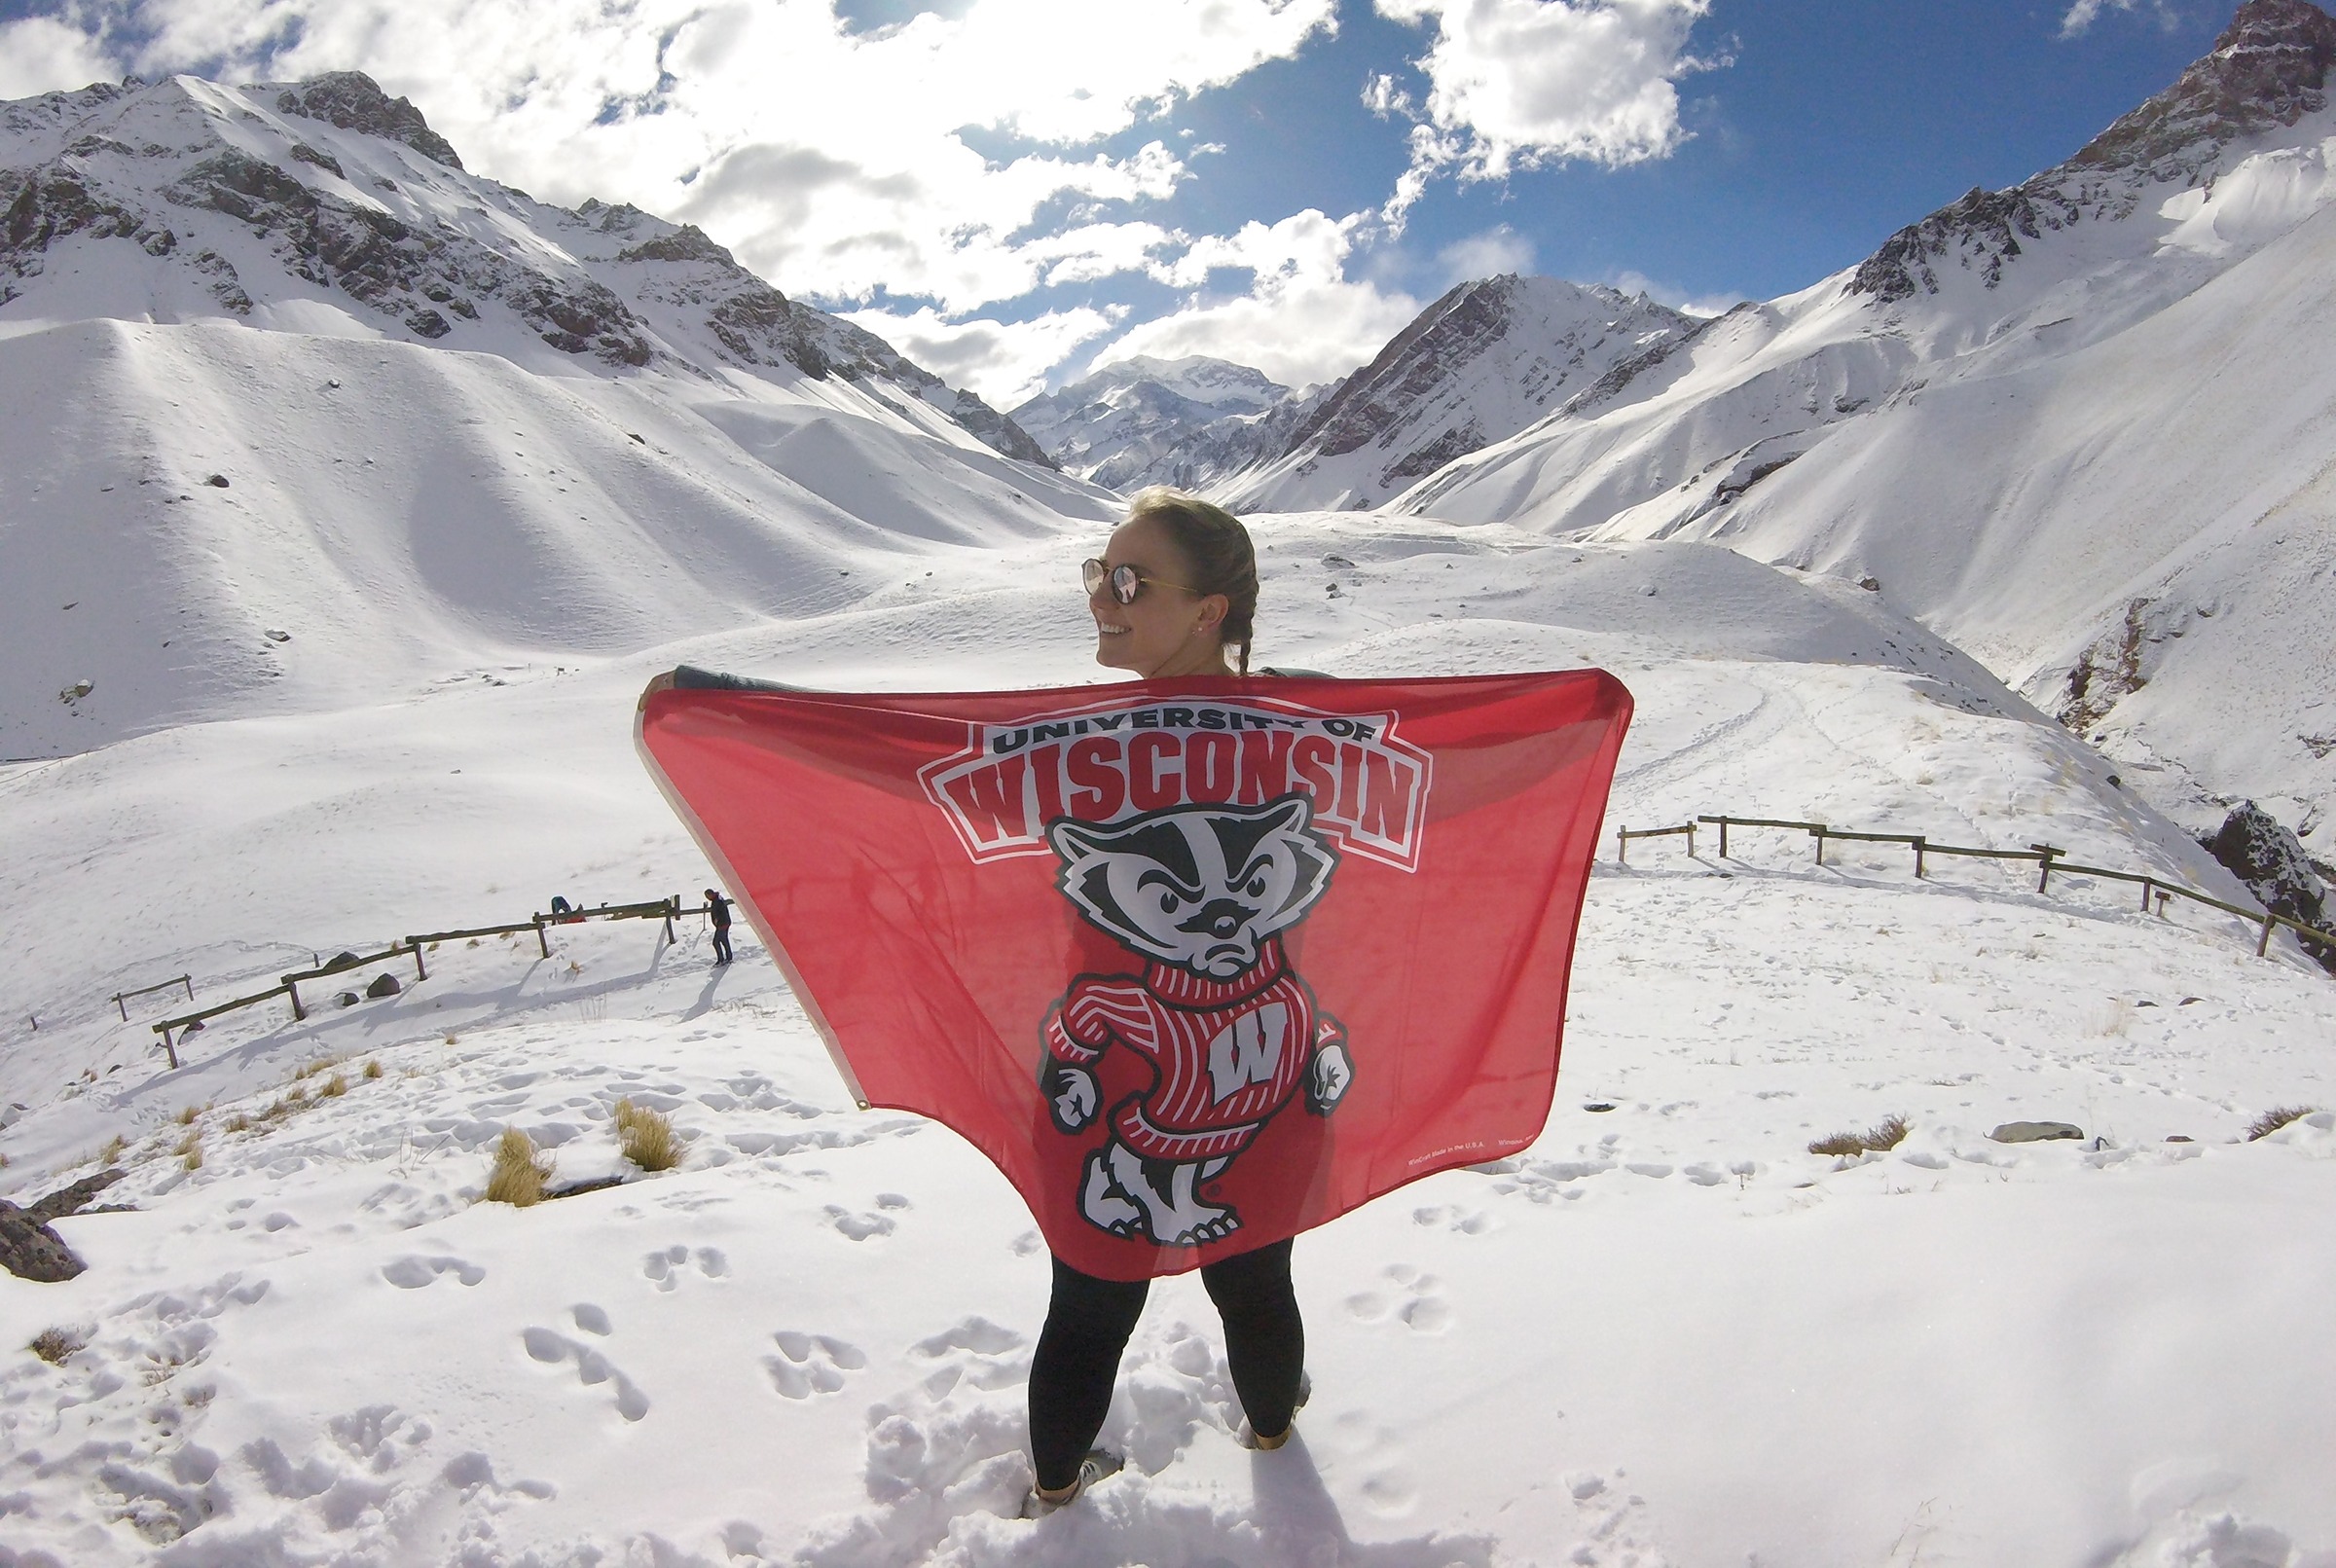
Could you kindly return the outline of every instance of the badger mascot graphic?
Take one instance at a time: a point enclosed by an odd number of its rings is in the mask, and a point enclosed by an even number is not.
[[[1060,888],[1088,921],[1146,962],[1141,974],[1081,975],[1046,1015],[1040,1083],[1056,1127],[1077,1134],[1104,1113],[1109,1136],[1083,1166],[1079,1208],[1087,1221],[1114,1234],[1186,1247],[1225,1238],[1242,1223],[1232,1207],[1204,1200],[1202,1192],[1301,1091],[1311,1113],[1330,1115],[1353,1080],[1342,1027],[1320,1011],[1306,984],[1287,966],[1279,934],[1303,920],[1330,884],[1338,854],[1312,826],[1309,798],[1291,793],[1256,806],[1186,805],[1101,826],[1058,819],[1045,832],[1061,862]],[[1135,1053],[1151,1071],[1150,1084],[1105,1111],[1095,1065],[1113,1047]]]

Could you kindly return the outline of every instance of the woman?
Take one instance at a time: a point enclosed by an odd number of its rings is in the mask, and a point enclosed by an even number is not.
[[[1259,583],[1253,545],[1241,523],[1219,507],[1166,488],[1140,492],[1099,560],[1086,563],[1087,602],[1097,627],[1097,663],[1147,678],[1248,674]],[[1121,1458],[1092,1445],[1108,1412],[1120,1359],[1147,1298],[1148,1281],[1108,1281],[1082,1273],[1055,1258],[1050,1308],[1033,1361],[1029,1389],[1030,1426],[1036,1483],[1025,1513],[1050,1513],[1121,1467]],[[1304,1396],[1303,1328],[1290,1277],[1291,1242],[1286,1240],[1202,1266],[1201,1279],[1223,1318],[1231,1377],[1247,1416],[1242,1440],[1262,1450],[1284,1444]]]

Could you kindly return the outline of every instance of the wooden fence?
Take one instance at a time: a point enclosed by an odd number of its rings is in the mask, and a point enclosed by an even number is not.
[[[1823,866],[1826,841],[1900,844],[1913,849],[1916,878],[1926,878],[1929,857],[1940,856],[2034,862],[2038,869],[2037,893],[2045,893],[2055,874],[2122,882],[2139,886],[2142,912],[2163,915],[2170,900],[2177,896],[2224,912],[2259,928],[2256,956],[2267,956],[2271,938],[2282,925],[2304,937],[2336,948],[2336,934],[2266,910],[2241,906],[2153,874],[2118,870],[2067,860],[2065,850],[2048,844],[2034,843],[2020,851],[1943,844],[1918,834],[1878,833],[1843,829],[1825,823],[1701,814],[1692,823],[1652,829],[1618,828],[1618,862],[1627,865],[1628,845],[1635,840],[1685,835],[1689,857],[1694,857],[1696,823],[1718,826],[1718,857],[1729,857],[1730,829],[1750,827],[1807,832],[1814,841],[1816,864]]]
[[[707,911],[704,905],[684,909],[677,894],[666,899],[532,915],[522,922],[412,934],[374,954],[344,954],[327,963],[279,976],[276,986],[165,1019],[153,1025],[172,1070],[181,1066],[177,1050],[187,1032],[221,1014],[282,998],[289,1002],[294,1021],[306,1020],[308,1013],[298,988],[303,982],[348,974],[373,966],[411,958],[419,980],[427,980],[424,948],[446,941],[534,931],[542,958],[549,959],[548,928],[596,920],[661,919],[664,941],[675,939],[675,920]],[[120,993],[113,999],[119,1006],[124,999],[184,983],[192,1001],[191,979],[184,977],[140,990]]]

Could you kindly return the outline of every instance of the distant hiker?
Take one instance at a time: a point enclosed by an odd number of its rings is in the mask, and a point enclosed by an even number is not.
[[[705,891],[712,927],[716,966],[726,965],[732,961],[733,955],[729,933],[731,923],[731,902],[716,890],[710,888]]]
[[[1234,675],[1225,650],[1237,648],[1239,673],[1247,675],[1259,584],[1253,544],[1241,522],[1215,505],[1163,487],[1139,492],[1101,559],[1084,563],[1084,584],[1096,628],[1098,663],[1150,678]],[[1122,1457],[1092,1445],[1107,1416],[1121,1357],[1147,1298],[1149,1280],[1111,1281],[1076,1270],[1058,1256],[1052,1258],[1052,1298],[1033,1361],[1027,1397],[1036,1484],[1024,1506],[1025,1516],[1046,1513],[1075,1500],[1088,1485],[1122,1469]],[[1291,1281],[1292,1241],[1285,1239],[1202,1265],[1201,1279],[1223,1321],[1230,1376],[1247,1417],[1240,1435],[1244,1444],[1268,1451],[1286,1443],[1306,1394],[1303,1325]]]
[[[575,912],[573,905],[563,895],[555,895],[550,904],[550,913],[556,916],[566,916]]]

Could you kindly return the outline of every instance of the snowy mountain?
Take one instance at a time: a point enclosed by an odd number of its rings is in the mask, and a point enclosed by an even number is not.
[[[1769,560],[1866,580],[2101,746],[2146,792],[2198,832],[2212,830],[2230,802],[2250,796],[2299,832],[2323,864],[2336,858],[2336,531],[2327,456],[2336,422],[2336,120],[2326,92],[2336,22],[2305,0],[2247,0],[2210,54],[2067,161],[2005,192],[1977,192],[1897,234],[1866,262],[1797,295],[1737,310],[1506,440],[1452,462],[1401,496],[1397,510],[1463,521],[1498,519],[1581,537],[1707,539]]]
[[[971,549],[1109,516],[1109,494],[1056,473],[1016,426],[856,328],[784,298],[697,233],[620,206],[562,210],[465,172],[416,113],[352,74],[296,86],[232,90],[189,78],[48,95],[0,109],[0,756],[48,756],[188,719],[310,709],[540,657],[611,652],[863,598],[865,545]]]
[[[1457,285],[1426,310],[1373,359],[1297,413],[1287,442],[1265,460],[1213,485],[1213,495],[1237,510],[1361,509],[1380,504],[1445,463],[1515,432],[1561,404],[1664,354],[1699,330],[1699,322],[1645,298],[1551,278],[1506,275]]]
[[[464,172],[458,157],[405,98],[391,100],[362,73],[339,72],[305,83],[228,89],[187,77],[58,92],[0,107],[1,302],[15,318],[107,314],[120,304],[161,320],[221,313],[294,330],[328,330],[361,305],[360,330],[397,339],[505,352],[515,326],[561,353],[619,366],[669,365],[712,381],[729,369],[848,381],[921,425],[941,422],[902,406],[917,403],[1021,461],[1048,461],[1025,434],[971,393],[952,389],[862,329],[787,300],[695,229],[590,201],[572,213]],[[129,260],[106,240],[128,241],[164,267],[129,267],[145,297],[128,302],[107,295]]]
[[[1310,405],[1309,392],[1293,392],[1257,370],[1195,354],[1172,361],[1135,355],[1014,408],[1012,417],[1064,469],[1125,494],[1153,483],[1194,490],[1279,455]]]

